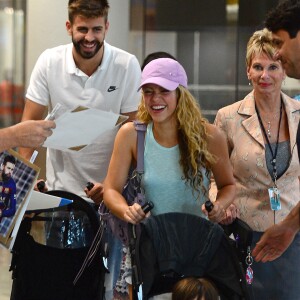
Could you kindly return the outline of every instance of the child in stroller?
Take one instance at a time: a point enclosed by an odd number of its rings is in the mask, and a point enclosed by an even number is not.
[[[172,296],[172,300],[219,300],[218,292],[213,283],[208,280],[204,278],[199,278],[189,277],[181,280],[177,282],[173,289]]]

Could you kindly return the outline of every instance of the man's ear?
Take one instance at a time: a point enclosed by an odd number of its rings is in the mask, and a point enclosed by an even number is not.
[[[105,25],[105,31],[108,31],[110,23],[109,22],[108,20]]]
[[[72,26],[70,21],[68,21],[70,20],[66,21],[66,29],[68,33],[68,35],[71,35],[72,33]]]

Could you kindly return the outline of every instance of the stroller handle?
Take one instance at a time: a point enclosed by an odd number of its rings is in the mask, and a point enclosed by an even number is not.
[[[145,214],[147,213],[154,208],[154,205],[152,201],[149,201],[147,202],[141,207]]]
[[[205,208],[207,212],[211,212],[212,211],[214,206],[212,202],[209,200],[208,199],[205,203]]]

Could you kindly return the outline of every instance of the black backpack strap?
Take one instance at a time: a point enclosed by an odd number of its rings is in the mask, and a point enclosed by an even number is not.
[[[102,239],[104,232],[104,226],[100,225],[100,226],[89,249],[89,250],[81,266],[81,267],[73,281],[73,285],[75,286],[78,281],[87,267],[90,266],[95,257],[101,248],[102,243]]]

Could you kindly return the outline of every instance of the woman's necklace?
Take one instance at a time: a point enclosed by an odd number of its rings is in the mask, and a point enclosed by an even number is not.
[[[269,139],[271,139],[271,127],[273,120],[275,120],[277,118],[278,114],[280,111],[277,111],[269,120],[269,118],[266,120],[263,121],[267,124],[266,132]]]

